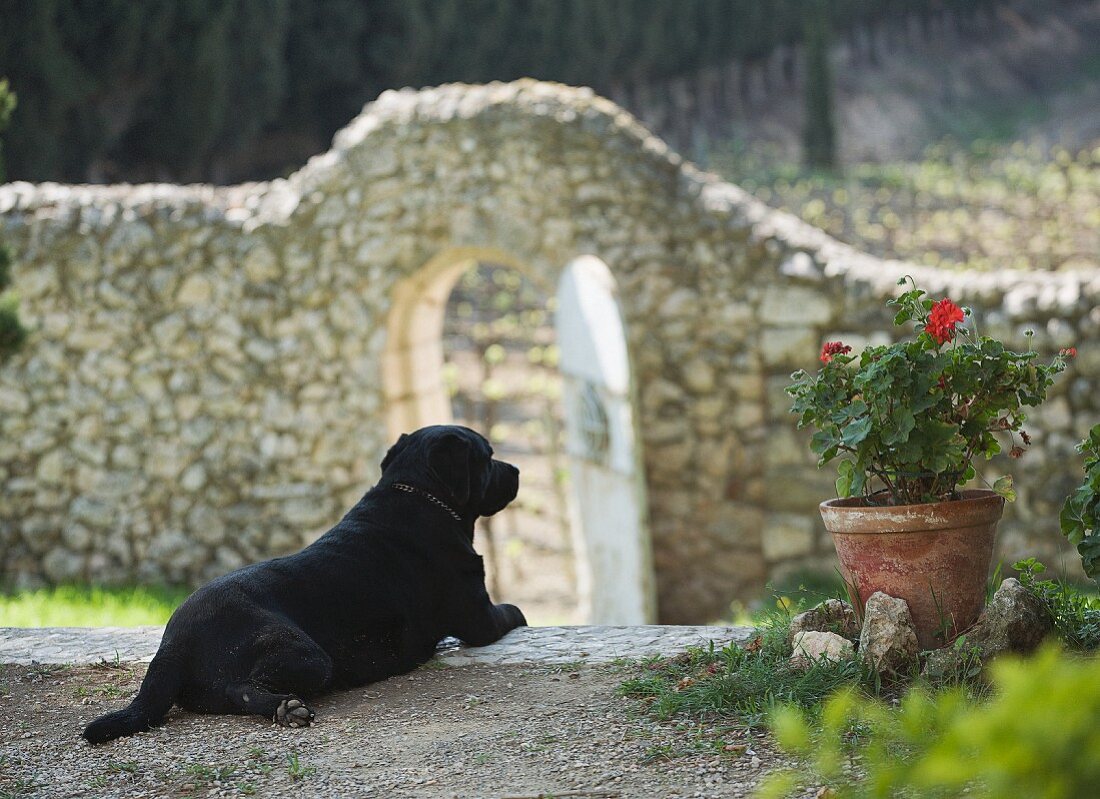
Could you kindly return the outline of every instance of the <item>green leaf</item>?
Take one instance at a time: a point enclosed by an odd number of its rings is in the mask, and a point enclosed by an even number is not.
[[[1081,556],[1085,574],[1096,581],[1100,586],[1100,536],[1090,536],[1079,543],[1077,546],[1078,551]]]
[[[918,444],[920,448],[920,459],[914,459],[912,463],[919,464],[932,473],[939,474],[949,469],[954,465],[961,462],[963,457],[963,449],[962,442],[955,427],[947,423],[933,420],[923,423],[919,431],[920,435],[912,434],[908,440],[909,444]]]
[[[1076,546],[1082,542],[1087,532],[1087,525],[1084,519],[1084,508],[1092,494],[1088,487],[1082,485],[1064,503],[1059,516],[1060,530],[1070,543]]]
[[[915,425],[915,418],[913,412],[907,407],[896,408],[884,427],[882,442],[887,445],[893,445],[906,441]]]
[[[812,436],[810,445],[812,453],[822,456],[827,452],[836,448],[840,443],[832,431],[826,430],[820,430]],[[828,458],[823,459],[828,460]]]
[[[857,419],[845,426],[842,432],[841,441],[844,445],[854,447],[865,439],[869,434],[871,430],[873,421],[870,416],[865,416]]]
[[[838,465],[838,477],[836,481],[836,492],[838,497],[843,498],[853,496],[851,491],[854,473],[854,468],[851,461],[845,460]]]
[[[1006,475],[997,479],[992,486],[992,490],[1007,501],[1012,502],[1016,500],[1017,496],[1013,486],[1013,479],[1011,475]]]

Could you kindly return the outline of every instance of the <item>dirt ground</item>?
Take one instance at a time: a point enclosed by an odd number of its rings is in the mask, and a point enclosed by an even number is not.
[[[126,664],[100,667],[0,666],[0,797],[187,797],[244,796],[481,797],[523,799],[542,797],[654,798],[659,797],[748,797],[766,770],[785,763],[764,737],[711,724],[659,724],[646,716],[637,701],[617,696],[616,687],[638,666],[480,666],[429,668],[352,691],[332,694],[315,703],[317,723],[304,731],[279,728],[257,717],[202,716],[174,710],[163,728],[93,748],[78,737],[83,725],[99,714],[121,707],[134,695],[146,667]]]

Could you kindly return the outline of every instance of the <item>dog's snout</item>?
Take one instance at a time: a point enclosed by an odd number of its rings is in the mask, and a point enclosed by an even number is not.
[[[517,497],[519,485],[519,469],[511,463],[493,459],[491,465],[490,480],[483,501],[483,506],[479,514],[487,516],[496,513]]]

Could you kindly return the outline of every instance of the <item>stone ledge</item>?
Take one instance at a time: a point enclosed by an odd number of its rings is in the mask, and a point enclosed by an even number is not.
[[[704,646],[713,641],[716,647],[747,642],[753,633],[750,627],[649,625],[645,626],[618,626],[529,627],[515,630],[497,643],[484,647],[467,647],[450,638],[441,644],[437,660],[449,666],[532,664],[605,663],[620,659],[637,659],[656,655],[671,656],[694,646]],[[148,662],[156,651],[163,627],[50,628],[0,628],[0,663],[28,665],[34,662],[46,664],[88,664],[102,661]]]

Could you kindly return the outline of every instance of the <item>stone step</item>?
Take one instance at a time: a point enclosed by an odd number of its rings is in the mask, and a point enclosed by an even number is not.
[[[696,626],[647,625],[643,626],[586,626],[530,627],[516,629],[496,643],[483,647],[467,647],[454,639],[445,639],[440,644],[436,659],[450,666],[476,665],[606,663],[621,659],[638,659],[651,656],[671,656],[696,646],[706,646],[712,641],[717,649],[732,642],[742,644],[752,637],[752,628],[736,626]],[[0,628],[0,663],[28,665],[35,662],[45,664],[84,664],[101,662],[148,662],[156,652],[164,627],[130,627]]]

